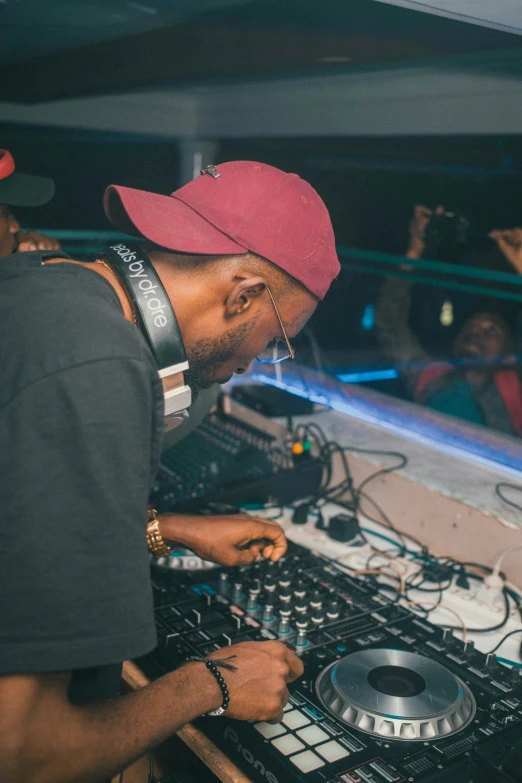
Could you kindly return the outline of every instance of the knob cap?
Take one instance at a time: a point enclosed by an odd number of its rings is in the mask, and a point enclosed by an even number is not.
[[[320,608],[322,605],[321,595],[319,590],[314,590],[310,598],[310,605],[312,609]]]
[[[279,622],[278,628],[278,632],[279,636],[284,636],[290,633],[291,629],[290,628],[290,620],[286,617],[282,617]]]
[[[325,614],[323,610],[321,609],[314,609],[314,610],[311,616],[312,623],[318,625],[323,623],[325,619]]]
[[[263,609],[262,620],[263,624],[269,624],[273,622],[275,618],[274,608],[271,604],[266,604]]]
[[[289,587],[291,582],[291,576],[289,571],[287,570],[286,570],[281,573],[279,580],[279,586],[284,588],[285,587]]]
[[[277,583],[274,577],[270,575],[269,575],[265,578],[264,583],[264,588],[266,592],[274,592],[276,588]]]
[[[227,573],[220,573],[219,578],[219,593],[224,595],[224,594],[228,593],[230,585],[229,581],[229,577]]]
[[[292,596],[291,592],[287,589],[283,589],[279,594],[279,598],[281,603],[284,604],[288,604],[291,602]]]
[[[257,594],[250,592],[248,599],[247,606],[247,612],[253,612],[257,611],[259,607]]]
[[[327,605],[326,615],[328,620],[334,620],[339,618],[340,614],[340,606],[338,601],[332,601]]]
[[[294,591],[294,596],[297,598],[304,598],[306,594],[306,588],[305,583],[301,580],[299,580],[295,586]]]
[[[261,591],[261,585],[260,581],[257,577],[256,579],[254,579],[251,586],[249,590],[250,593],[258,595]]]
[[[243,596],[243,586],[241,582],[237,582],[233,584],[232,600],[235,602],[240,601]]]
[[[475,648],[475,644],[472,640],[466,642],[464,645],[463,652],[468,661],[473,660],[476,654]]]
[[[495,654],[494,653],[490,653],[486,655],[485,668],[491,670],[496,668],[497,666],[497,659]]]
[[[298,648],[302,648],[308,646],[307,632],[306,628],[299,628],[297,633],[296,646]]]

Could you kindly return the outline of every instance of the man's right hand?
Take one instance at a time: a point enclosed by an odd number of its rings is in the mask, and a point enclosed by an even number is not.
[[[237,657],[227,662],[237,667],[236,671],[220,669],[229,691],[230,703],[226,715],[237,720],[279,722],[283,715],[283,709],[289,698],[287,684],[292,682],[303,674],[304,668],[302,662],[287,646],[277,641],[265,641],[261,642],[245,642],[227,647],[212,653],[207,657],[211,659],[226,659],[233,655]]]
[[[406,258],[419,259],[424,255],[425,249],[425,240],[426,230],[433,214],[440,214],[444,212],[444,206],[438,205],[434,211],[425,206],[417,204],[414,208],[414,213],[409,225],[409,245],[406,254]]]

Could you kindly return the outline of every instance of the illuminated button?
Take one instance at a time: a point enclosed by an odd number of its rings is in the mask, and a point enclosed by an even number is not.
[[[285,714],[282,721],[288,728],[292,729],[296,729],[306,725],[310,723],[310,720],[301,711],[297,710],[293,710]]]
[[[311,706],[303,707],[303,712],[314,720],[318,721],[322,721],[325,717],[323,713],[315,707]]]
[[[297,735],[307,744],[312,746],[330,739],[329,735],[318,726],[312,725],[306,728],[301,730],[297,732]]]
[[[264,738],[269,739],[276,737],[286,732],[286,728],[280,724],[270,724],[265,722],[261,722],[254,725],[254,727]]]
[[[301,750],[305,747],[296,737],[291,734],[286,734],[286,735],[272,741],[272,745],[279,750],[282,754],[286,756]]]
[[[339,743],[334,740],[332,740],[320,746],[315,749],[326,761],[333,762],[350,755],[349,751],[342,747]]]
[[[304,773],[308,773],[325,765],[325,762],[323,761],[311,751],[306,751],[290,757],[290,760],[294,765]]]

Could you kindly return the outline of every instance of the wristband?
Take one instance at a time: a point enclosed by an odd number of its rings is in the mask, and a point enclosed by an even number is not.
[[[204,714],[208,716],[219,716],[223,715],[229,705],[229,693],[225,682],[221,674],[218,669],[218,665],[230,670],[237,670],[237,667],[225,662],[236,657],[235,655],[223,660],[213,659],[207,659],[196,656],[191,656],[185,659],[184,663],[195,662],[203,662],[216,680],[220,688],[223,700],[221,706],[217,709]]]

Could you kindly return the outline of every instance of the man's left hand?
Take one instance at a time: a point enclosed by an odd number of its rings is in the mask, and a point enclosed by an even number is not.
[[[189,548],[202,558],[226,566],[239,566],[251,564],[262,557],[275,561],[285,554],[288,545],[283,531],[278,522],[251,517],[247,513],[228,516],[189,516],[170,514],[158,515],[161,535],[168,544],[176,543]]]
[[[16,252],[26,252],[38,250],[54,250],[59,251],[61,248],[59,241],[54,238],[32,231],[26,232],[18,232],[16,235],[17,245]]]

